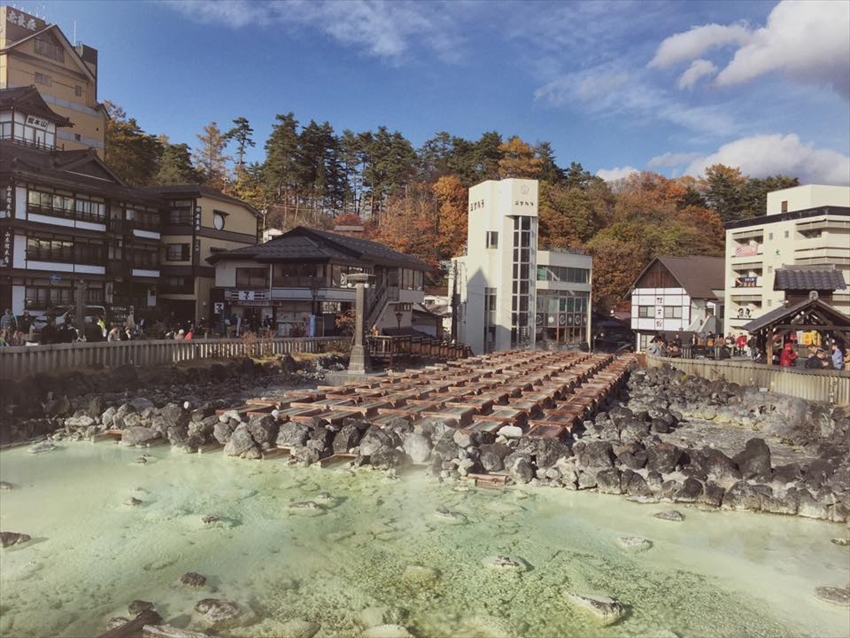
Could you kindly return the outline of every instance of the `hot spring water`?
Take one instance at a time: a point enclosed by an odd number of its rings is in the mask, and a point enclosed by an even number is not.
[[[24,447],[0,453],[0,479],[16,486],[0,493],[0,530],[28,533],[32,541],[0,551],[0,637],[98,636],[112,616],[127,616],[127,604],[135,598],[154,602],[166,623],[200,631],[206,627],[193,607],[202,597],[235,600],[243,610],[242,625],[218,633],[225,636],[304,636],[319,626],[318,637],[359,636],[371,625],[393,622],[421,637],[710,636],[850,636],[850,611],[816,599],[812,593],[818,585],[845,587],[850,579],[850,551],[829,541],[848,534],[846,527],[818,521],[740,512],[711,512],[678,506],[686,520],[672,523],[651,516],[670,505],[639,505],[618,497],[546,488],[477,489],[430,482],[418,468],[393,481],[376,471],[292,467],[282,459],[248,462],[214,454],[182,456],[164,447],[147,450],[147,464],[136,463],[141,451],[109,444],[63,443],[57,451],[31,456]],[[628,611],[618,623],[606,627],[567,598],[566,592],[615,597]],[[648,538],[652,545],[644,551],[625,550],[617,540],[624,536]],[[208,577],[204,589],[190,589],[179,581],[190,570]],[[487,564],[495,556],[513,556],[521,569],[498,569]],[[317,507],[292,506],[303,501],[314,501]],[[219,519],[209,524],[201,520],[208,513]]]

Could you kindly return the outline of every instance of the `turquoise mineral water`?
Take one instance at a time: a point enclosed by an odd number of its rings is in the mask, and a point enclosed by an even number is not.
[[[208,628],[193,607],[200,598],[226,598],[243,608],[242,625],[217,632],[220,636],[305,636],[305,621],[320,626],[316,637],[359,636],[371,625],[399,624],[417,637],[591,637],[596,636],[827,637],[850,636],[850,610],[824,603],[812,595],[816,586],[846,587],[850,578],[850,551],[829,541],[848,534],[846,526],[801,519],[748,513],[710,512],[679,506],[686,520],[672,523],[651,516],[670,505],[639,505],[618,497],[548,488],[471,489],[432,482],[417,468],[392,481],[378,471],[292,467],[282,459],[248,461],[225,458],[221,454],[175,455],[166,447],[148,449],[148,463],[134,464],[141,452],[105,442],[64,444],[55,451],[35,456],[20,448],[0,453],[0,478],[17,487],[0,493],[0,530],[28,533],[32,541],[0,551],[0,635],[4,637],[97,636],[112,616],[127,616],[126,605],[135,598],[154,602],[166,623],[200,631]],[[566,597],[566,592],[616,597],[628,612],[617,624],[605,626]],[[652,541],[652,548],[636,554],[620,548],[618,537],[638,536]],[[492,556],[511,556],[527,570],[494,569],[486,563]],[[207,576],[207,586],[199,590],[180,585],[180,577],[191,570]],[[319,508],[291,507],[312,499]],[[219,522],[203,523],[203,515],[217,515]],[[131,496],[142,502],[135,506],[124,504]]]

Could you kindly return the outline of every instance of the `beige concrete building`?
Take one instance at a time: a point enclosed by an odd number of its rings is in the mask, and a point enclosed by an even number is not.
[[[70,42],[57,25],[48,24],[44,19],[10,6],[0,6],[0,89],[35,86],[52,111],[70,120],[72,127],[56,130],[57,138],[52,146],[57,150],[83,150],[94,148],[102,159],[104,155],[107,114],[104,107],[98,101],[97,87],[98,51],[85,45]],[[36,130],[33,138],[25,141],[40,147],[40,139]],[[32,128],[38,129],[39,120],[32,120]]]
[[[166,198],[169,211],[162,223],[161,277],[158,290],[161,305],[169,309],[178,320],[196,322],[204,320],[215,324],[216,314],[210,292],[215,283],[216,269],[207,262],[211,256],[258,243],[263,231],[263,215],[248,204],[213,189],[198,185],[177,185],[142,189]]]
[[[766,215],[728,224],[726,230],[725,276],[726,288],[726,329],[737,333],[744,325],[787,302],[789,289],[783,281],[777,282],[776,272],[807,271],[811,281],[824,280],[850,282],[850,187],[807,185],[772,192],[767,197]],[[850,314],[850,287],[838,288],[829,291],[832,305],[844,314]],[[816,277],[821,270],[825,273],[835,271],[836,276]]]

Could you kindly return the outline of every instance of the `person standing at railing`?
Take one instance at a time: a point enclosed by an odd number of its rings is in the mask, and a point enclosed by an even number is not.
[[[841,346],[837,341],[833,341],[832,346],[832,351],[831,355],[832,365],[833,369],[838,370],[843,370],[845,363],[844,353]]]
[[[12,314],[11,309],[7,308],[4,313],[0,319],[0,332],[5,333],[9,331],[17,328],[17,322],[16,317]]]

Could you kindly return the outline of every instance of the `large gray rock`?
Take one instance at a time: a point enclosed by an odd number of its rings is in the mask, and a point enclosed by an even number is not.
[[[184,410],[182,406],[175,403],[169,403],[159,410],[160,416],[166,421],[166,429],[175,427],[179,428],[183,428],[187,427],[190,419],[190,416],[188,412]]]
[[[729,488],[724,496],[722,505],[725,509],[758,511],[761,509],[763,493],[760,488],[765,486],[754,486],[744,481],[738,481]]]
[[[421,434],[415,432],[408,435],[404,438],[403,447],[404,451],[414,463],[423,463],[427,462],[431,454],[431,444],[427,437]]]
[[[374,467],[385,470],[390,469],[398,469],[404,467],[408,462],[408,458],[400,449],[389,447],[382,447],[369,456],[369,463]]]
[[[534,443],[532,455],[536,465],[539,468],[548,468],[553,467],[561,458],[568,458],[572,456],[571,448],[557,439],[538,439]]]
[[[673,496],[674,501],[682,503],[694,503],[703,494],[703,486],[701,482],[692,477],[687,477],[679,489]]]
[[[518,454],[511,454],[505,460],[505,468],[512,479],[519,484],[528,484],[534,477],[534,469],[529,459],[526,455]]]
[[[309,434],[309,428],[306,424],[289,421],[280,425],[276,442],[277,446],[288,447],[300,447],[306,444]]]
[[[381,428],[373,426],[368,429],[360,442],[360,455],[368,457],[374,454],[383,448],[392,447],[394,442],[391,436]]]
[[[615,468],[610,468],[596,473],[597,490],[601,493],[610,494],[622,494],[621,478],[621,474],[619,470]]]
[[[357,446],[360,441],[361,435],[361,430],[354,424],[348,423],[342,427],[333,439],[332,448],[334,454],[346,454],[353,448]]]
[[[621,478],[621,482],[624,492],[633,497],[648,498],[653,496],[653,493],[643,476],[631,470],[625,470]]]
[[[130,446],[147,444],[161,437],[161,433],[150,428],[138,426],[133,426],[126,429],[122,432],[121,445]]]
[[[28,535],[23,533],[9,532],[4,532],[0,531],[0,547],[4,548],[28,542],[32,538]]]
[[[623,605],[618,601],[609,597],[599,596],[591,596],[568,592],[565,594],[569,600],[578,607],[583,609],[592,614],[599,622],[603,626],[611,625],[617,622],[625,615],[626,611]]]
[[[275,418],[269,414],[262,414],[264,415],[255,416],[251,418],[247,426],[248,431],[258,446],[265,449],[275,444],[278,433],[279,426]]]
[[[646,465],[647,470],[651,472],[657,472],[661,474],[665,474],[673,472],[680,461],[682,457],[682,450],[673,444],[663,442],[647,446],[646,451],[647,458]]]
[[[599,470],[609,468],[613,466],[613,453],[611,443],[607,441],[587,440],[582,440],[575,443],[573,447],[573,451],[581,468],[592,470]]]
[[[255,442],[250,433],[247,424],[242,423],[233,432],[229,440],[224,447],[224,453],[228,456],[242,456],[252,450],[258,452]]]
[[[243,613],[238,604],[232,601],[208,598],[200,601],[195,605],[194,609],[201,614],[204,621],[217,628],[229,625]]]
[[[734,457],[734,460],[741,472],[743,479],[754,479],[767,481],[771,479],[771,453],[769,447],[763,439],[759,438],[753,438],[746,441],[745,450]]]
[[[214,424],[213,435],[216,441],[220,444],[226,444],[230,439],[235,428],[232,426],[230,421],[224,422],[219,420]]]

